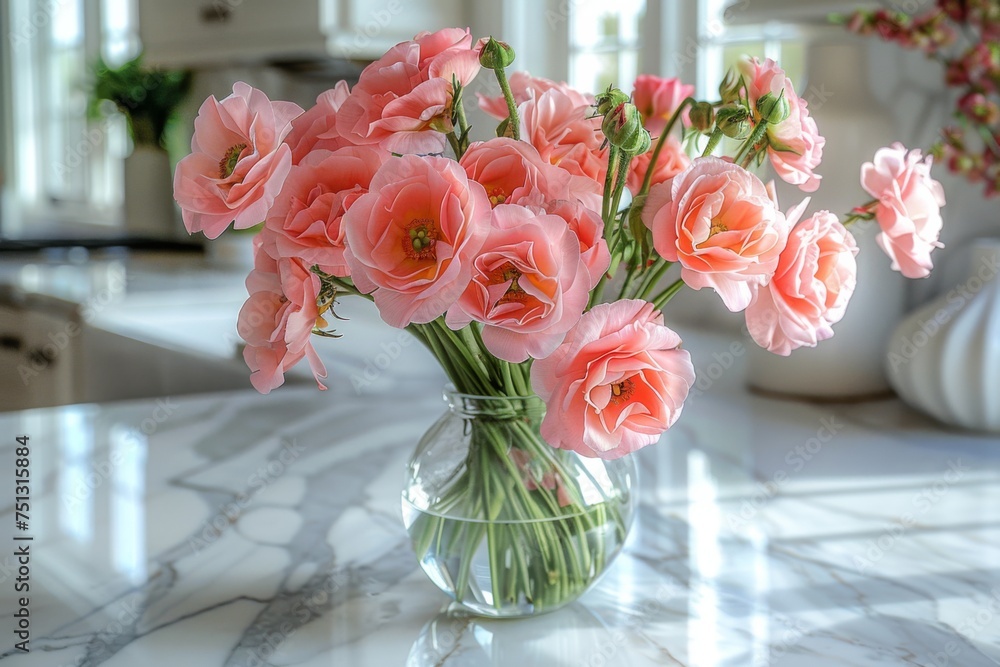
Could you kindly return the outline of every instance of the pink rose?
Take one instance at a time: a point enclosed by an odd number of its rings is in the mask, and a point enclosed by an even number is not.
[[[810,117],[806,101],[797,96],[790,80],[785,76],[785,72],[771,59],[766,59],[764,63],[755,58],[745,58],[740,62],[739,67],[747,87],[750,106],[755,109],[758,99],[768,93],[776,97],[782,94],[789,104],[790,113],[782,122],[768,125],[767,134],[769,142],[767,153],[776,172],[781,179],[798,187],[805,192],[815,192],[818,188],[821,177],[813,172],[821,162],[825,139],[819,133],[815,121]]]
[[[562,218],[514,205],[500,205],[493,210],[492,229],[474,264],[475,270],[471,283],[447,314],[447,325],[456,331],[474,321],[483,323],[482,338],[487,349],[498,358],[514,363],[546,357],[561,343],[566,333],[581,317],[589,299],[590,277],[586,266],[581,260],[579,241]]]
[[[300,106],[287,102],[271,102],[265,94],[242,82],[236,82],[231,95],[219,102],[213,95],[203,103],[196,118],[191,153],[177,164],[174,181],[174,197],[182,209],[185,226],[190,233],[201,231],[210,239],[217,238],[232,222],[236,229],[249,228],[262,222],[291,166],[291,151],[282,141],[291,129],[291,121],[303,112]]]
[[[679,348],[682,339],[663,323],[662,314],[643,300],[622,300],[596,306],[582,318],[552,355],[534,362],[531,369],[532,388],[546,402],[547,410],[540,433],[554,447],[573,450],[585,456],[614,459],[654,443],[678,418],[695,377],[689,353]]]
[[[832,213],[821,211],[795,226],[781,255],[775,275],[767,285],[759,288],[746,312],[747,328],[757,344],[779,355],[786,356],[794,349],[804,346],[814,347],[818,342],[834,336],[832,326],[842,318],[856,286],[858,248],[852,235]]]
[[[878,200],[874,215],[882,231],[875,240],[892,261],[892,269],[899,271],[908,278],[925,278],[933,267],[931,254],[934,249],[944,245],[938,241],[942,226],[940,210],[946,203],[941,184],[929,176],[933,158],[929,156],[923,159],[919,150],[908,151],[898,142],[889,147],[878,149],[872,162],[863,164],[861,175],[862,186],[870,195]]]
[[[350,93],[348,85],[345,81],[339,81],[334,88],[326,91],[318,96],[314,106],[292,121],[292,128],[284,141],[291,148],[292,164],[299,164],[305,156],[314,150],[335,150],[353,144],[340,135],[336,128],[337,113]]]
[[[590,287],[594,287],[609,268],[611,260],[609,248],[603,236],[604,230],[604,223],[599,213],[575,201],[560,200],[546,203],[546,211],[563,219],[578,239],[581,258],[590,276]]]
[[[569,97],[575,106],[589,106],[594,104],[595,98],[591,95],[583,93],[572,88],[564,82],[557,82],[541,77],[534,77],[523,71],[515,71],[509,77],[509,84],[515,103],[519,105],[542,94],[547,91],[554,89]],[[480,109],[501,121],[509,116],[505,98],[501,95],[492,97],[477,93]]]
[[[495,138],[487,141],[472,143],[460,161],[470,178],[482,184],[494,206],[505,203],[526,204],[540,204],[545,201],[560,199],[580,200],[591,209],[601,210],[601,197],[593,191],[593,182],[588,178],[573,175],[543,160],[536,149],[528,143],[507,138]]]
[[[284,373],[306,357],[321,390],[327,388],[319,381],[326,377],[326,369],[311,344],[311,333],[320,317],[316,301],[320,287],[319,278],[300,260],[292,258],[275,259],[266,251],[274,239],[266,228],[254,240],[255,267],[246,280],[249,297],[240,311],[237,326],[239,334],[247,342],[243,356],[252,373],[250,378],[253,385],[260,393],[266,394],[284,383]]]
[[[749,306],[755,286],[766,284],[776,269],[780,253],[787,241],[788,229],[785,217],[777,208],[760,179],[733,163],[714,157],[696,158],[685,171],[672,179],[651,189],[641,219],[652,232],[655,250],[666,260],[681,263],[683,282],[695,289],[710,287],[716,290],[727,307],[735,313]]]
[[[372,179],[368,193],[355,201],[343,218],[348,248],[347,259],[355,285],[365,293],[374,291],[375,302],[384,321],[402,329],[409,324],[430,322],[445,312],[465,290],[472,278],[473,264],[490,230],[491,205],[482,185],[470,180],[457,162],[446,158],[405,156],[387,160]]]
[[[472,38],[468,30],[447,29],[432,33],[420,33],[414,40],[396,45],[381,58],[367,66],[337,114],[336,129],[339,134],[355,144],[377,144],[385,150],[397,153],[441,153],[445,147],[445,133],[451,130],[452,81],[454,76],[463,87],[472,81],[479,69],[478,55],[472,47]]]
[[[695,86],[682,83],[678,78],[665,78],[644,74],[638,76],[634,83],[633,102],[638,109],[644,120],[644,125],[653,137],[658,137],[664,130],[668,121],[687,97],[694,95]]]
[[[558,89],[550,89],[521,104],[518,109],[521,123],[521,137],[535,147],[543,159],[575,175],[588,177],[592,184],[590,190],[599,196],[603,193],[604,180],[607,167],[607,149],[602,147],[604,136],[601,130],[601,117],[594,117],[592,106],[579,104],[579,100]]]
[[[669,136],[664,142],[656,163],[651,183],[653,185],[665,182],[683,171],[691,164],[691,160],[683,150],[680,142],[675,137]],[[640,190],[646,176],[655,148],[655,143],[649,151],[634,158],[630,164],[627,182],[627,186],[633,194],[637,194]]]
[[[345,258],[344,231],[342,225],[343,216],[356,200],[366,193],[374,175],[383,162],[383,153],[371,148],[350,146],[334,151],[316,150],[306,155],[300,163],[292,167],[279,195],[266,220],[267,228],[275,232],[274,239],[277,256],[301,259],[308,267],[317,263],[324,272],[343,277],[350,274]]]

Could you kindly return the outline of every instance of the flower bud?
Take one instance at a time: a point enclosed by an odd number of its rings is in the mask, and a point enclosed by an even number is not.
[[[627,102],[622,102],[606,115],[601,128],[611,144],[631,155],[637,155],[647,152],[651,144],[650,136],[643,126],[641,116],[635,105]]]
[[[596,103],[597,113],[602,116],[606,116],[610,112],[621,104],[629,102],[629,96],[619,89],[610,86],[606,92],[596,95]]]
[[[740,140],[747,138],[752,130],[749,118],[749,113],[745,107],[731,104],[720,108],[716,115],[716,122],[717,126],[725,136],[735,139]]]
[[[515,52],[508,44],[490,37],[483,46],[479,56],[480,64],[485,68],[493,70],[505,68],[511,65],[515,57]]]
[[[690,109],[689,116],[692,127],[703,133],[709,133],[712,129],[715,123],[715,111],[713,106],[706,102],[697,102]]]
[[[720,85],[719,90],[721,101],[726,104],[739,100],[739,95],[742,84],[741,75],[737,72],[735,68],[730,68],[726,73]]]
[[[757,101],[757,110],[763,119],[770,124],[777,124],[787,119],[790,113],[790,106],[783,90],[778,96],[768,93],[760,97]]]

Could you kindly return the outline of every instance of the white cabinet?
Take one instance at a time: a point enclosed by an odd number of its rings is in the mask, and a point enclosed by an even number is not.
[[[417,32],[451,26],[465,27],[468,23],[466,4],[458,0],[192,0],[138,0],[139,30],[147,64],[171,67],[194,67],[219,64],[287,59],[342,58],[368,60],[376,58],[395,43],[411,38]]]
[[[17,410],[70,403],[76,392],[76,375],[73,367],[79,360],[81,326],[78,319],[67,313],[48,313],[11,304],[0,304],[0,379],[0,411]]]
[[[147,63],[166,67],[195,66],[216,63],[282,58],[314,57],[325,53],[325,38],[321,29],[321,3],[317,0],[171,0],[138,0],[139,31]]]
[[[340,58],[357,59],[376,59],[392,46],[402,41],[409,40],[420,31],[432,31],[448,27],[468,27],[470,20],[468,16],[470,3],[459,0],[331,0],[325,3],[328,7],[330,21],[327,25],[327,48],[329,55]]]

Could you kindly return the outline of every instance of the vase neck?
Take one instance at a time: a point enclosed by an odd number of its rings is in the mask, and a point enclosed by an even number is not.
[[[465,418],[486,418],[497,419],[502,418],[517,419],[526,417],[537,416],[544,414],[545,408],[544,402],[537,396],[533,395],[528,397],[510,396],[477,396],[446,389],[444,393],[444,399],[452,413]]]

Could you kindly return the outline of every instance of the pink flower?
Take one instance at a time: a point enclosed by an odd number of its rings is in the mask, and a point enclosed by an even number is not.
[[[317,98],[314,106],[292,121],[292,128],[285,140],[291,149],[292,165],[299,164],[312,150],[335,150],[353,144],[339,134],[336,128],[337,113],[350,93],[348,85],[345,81],[339,81],[334,88],[321,93]]]
[[[465,87],[479,71],[478,55],[472,47],[472,38],[469,31],[455,28],[417,35],[414,40],[396,45],[381,58],[367,66],[337,114],[336,129],[339,134],[355,144],[377,144],[383,149],[396,153],[441,153],[445,147],[444,132],[451,131],[452,77]]]
[[[284,373],[306,357],[321,390],[327,388],[319,381],[326,377],[326,369],[311,344],[311,333],[320,317],[316,301],[321,283],[302,261],[292,258],[275,259],[266,251],[274,239],[266,228],[254,240],[255,267],[246,280],[249,297],[240,311],[237,328],[240,335],[247,343],[243,356],[252,373],[250,378],[253,385],[260,393],[266,394],[284,383]]]
[[[471,283],[447,314],[447,325],[456,331],[474,321],[483,322],[482,339],[487,349],[498,358],[515,363],[548,356],[562,341],[566,333],[581,317],[589,299],[590,277],[586,266],[581,260],[579,241],[562,218],[514,205],[500,205],[493,210],[492,229],[474,264],[475,270]]]
[[[426,323],[443,314],[465,290],[472,278],[473,264],[490,230],[491,205],[482,185],[470,180],[456,161],[436,157],[403,156],[389,159],[373,177],[368,193],[354,202],[342,220],[348,247],[347,260],[355,285],[365,293],[374,291],[374,299],[384,321],[401,329],[411,323]]]
[[[634,83],[633,102],[643,117],[645,127],[655,139],[663,132],[667,123],[677,109],[686,98],[694,95],[695,86],[682,83],[678,78],[664,78],[644,74],[638,76]]]
[[[590,287],[594,287],[603,275],[609,269],[611,260],[609,248],[603,236],[604,230],[604,223],[599,213],[575,201],[559,200],[545,204],[546,211],[563,219],[578,239],[580,248],[581,258],[590,276]]]
[[[750,105],[755,109],[759,98],[769,93],[776,97],[782,94],[789,104],[789,116],[779,123],[768,125],[767,134],[769,143],[767,153],[776,172],[781,179],[798,187],[805,192],[815,192],[818,188],[821,177],[813,172],[821,162],[825,139],[819,133],[815,121],[810,117],[806,101],[797,96],[790,80],[785,76],[785,72],[771,59],[766,59],[762,65],[757,58],[746,58],[740,62],[739,67],[747,86]]]
[[[580,200],[591,209],[601,210],[601,196],[593,192],[593,182],[588,178],[573,175],[543,160],[536,149],[528,143],[507,138],[495,138],[484,142],[476,142],[470,145],[460,162],[470,178],[482,184],[485,188],[493,206],[504,203],[525,204],[540,204],[545,201],[560,199]]]
[[[521,104],[518,109],[521,123],[521,137],[535,147],[543,159],[575,175],[588,177],[591,182],[591,191],[600,196],[602,192],[607,165],[607,149],[602,147],[604,136],[601,130],[601,117],[594,117],[590,105],[582,104],[573,96],[555,88],[546,91]]]
[[[730,162],[714,157],[696,158],[686,170],[674,178],[651,189],[641,219],[652,232],[655,250],[666,260],[681,263],[683,282],[695,289],[710,287],[716,290],[727,307],[734,312],[745,309],[752,299],[753,288],[767,283],[777,267],[779,255],[787,240],[788,230],[786,219],[769,196],[764,184],[754,175]]]
[[[842,318],[856,286],[858,248],[852,235],[833,214],[822,210],[794,227],[781,254],[775,275],[767,285],[759,288],[746,312],[747,329],[758,345],[785,357],[794,349],[804,346],[814,347],[818,342],[834,336],[832,326]]]
[[[576,451],[582,455],[607,459],[618,458],[655,442],[678,418],[695,376],[689,353],[679,348],[682,339],[663,323],[662,314],[654,310],[652,304],[641,300],[624,300],[606,304],[600,304],[584,315],[553,354],[533,363],[531,370],[532,389],[546,402],[547,410],[540,433],[554,447]]]
[[[242,82],[236,82],[231,95],[219,102],[213,95],[203,103],[196,119],[191,153],[177,164],[174,181],[174,197],[182,209],[185,226],[190,233],[201,231],[209,238],[217,238],[232,222],[236,229],[249,228],[262,222],[291,166],[290,149],[281,142],[291,129],[290,121],[303,112],[301,108],[289,102],[271,102],[265,94]]]
[[[523,103],[540,95],[549,90],[556,90],[569,98],[575,106],[589,106],[594,104],[595,100],[593,96],[577,91],[564,82],[557,82],[541,77],[534,77],[523,71],[515,71],[509,77],[509,83],[514,100],[518,106]],[[480,109],[501,121],[509,116],[505,98],[501,96],[489,97],[477,92]]]
[[[665,140],[657,160],[651,181],[651,185],[656,185],[672,178],[686,169],[691,164],[691,160],[684,151],[679,141],[675,137],[671,136]],[[637,156],[631,161],[627,182],[627,186],[633,194],[637,194],[640,190],[650,165],[655,146],[655,142],[646,153]]]
[[[343,277],[349,275],[349,268],[344,257],[345,249],[342,217],[357,199],[366,193],[374,175],[383,162],[382,152],[370,148],[349,146],[336,151],[316,150],[306,155],[300,163],[292,167],[281,191],[266,221],[267,228],[275,232],[274,239],[277,256],[301,259],[308,267],[317,263],[324,272]]]
[[[933,267],[931,254],[934,249],[944,245],[938,241],[942,226],[940,208],[946,204],[941,184],[930,176],[931,156],[922,159],[920,150],[907,151],[903,145],[897,142],[890,147],[878,149],[873,161],[863,165],[861,175],[862,187],[879,201],[874,213],[881,230],[876,240],[879,245],[892,260],[892,268],[909,278],[925,278]]]

